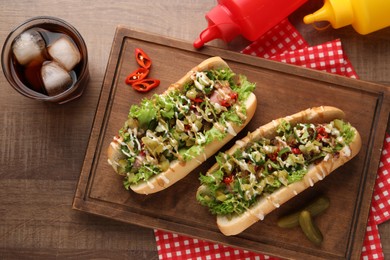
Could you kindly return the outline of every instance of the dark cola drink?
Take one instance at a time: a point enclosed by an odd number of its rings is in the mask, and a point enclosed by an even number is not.
[[[89,78],[87,62],[87,52],[85,44],[78,32],[71,26],[65,22],[56,18],[39,17],[39,18],[32,19],[23,24],[10,34],[3,48],[2,57],[2,64],[4,73],[13,87],[21,93],[29,97],[46,101],[51,101],[59,103],[63,103],[71,100],[81,95]]]

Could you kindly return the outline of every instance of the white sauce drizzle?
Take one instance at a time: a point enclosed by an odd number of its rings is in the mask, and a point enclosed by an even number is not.
[[[199,163],[197,164],[201,164],[204,163],[200,160],[196,159],[196,161]]]
[[[257,213],[255,215],[258,219],[263,220],[264,220],[264,216],[265,217],[263,213],[261,212]]]
[[[320,172],[316,172],[316,176],[318,180],[322,180],[324,178],[318,173]]]
[[[323,160],[324,161],[326,162],[327,161],[331,158],[331,155],[330,154],[326,154],[326,155]]]
[[[280,204],[272,200],[273,199],[269,196],[267,196],[267,200],[268,200],[277,208],[281,207],[280,206]]]
[[[245,142],[241,140],[237,140],[236,143],[238,145],[241,147],[244,147],[245,146]]]
[[[309,184],[312,188],[314,185],[313,181],[310,177],[308,178]]]
[[[123,149],[121,150],[123,154],[124,154],[128,157],[131,157],[132,155],[124,150]]]
[[[160,177],[167,185],[170,181],[165,175],[161,174]]]
[[[242,113],[241,113],[240,109],[241,107],[237,105],[238,106],[235,106],[236,113],[239,117],[241,120],[245,120],[246,119],[246,115]]]
[[[154,189],[154,186],[151,182],[147,181],[146,180],[147,185],[152,189]]]
[[[345,146],[343,149],[343,152],[344,156],[349,157],[351,156],[352,152],[349,146]]]
[[[322,173],[322,177],[325,178],[326,176],[326,171],[322,166],[320,169]]]
[[[234,136],[238,135],[237,134],[232,126],[229,122],[226,122],[227,129],[228,133]]]
[[[115,150],[120,149],[120,147],[118,143],[116,142],[111,142],[110,144]]]

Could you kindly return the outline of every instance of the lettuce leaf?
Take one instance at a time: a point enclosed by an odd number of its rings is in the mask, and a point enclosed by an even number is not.
[[[162,171],[161,170],[158,166],[149,164],[145,164],[140,167],[136,173],[132,172],[129,172],[125,177],[124,182],[123,180],[124,187],[128,190],[130,187],[130,185],[137,184],[141,182],[145,181],[149,179],[153,176],[158,174]]]
[[[139,126],[144,129],[148,129],[149,127],[150,122],[152,122],[156,118],[158,110],[157,110],[155,105],[154,104],[153,99],[143,99],[140,105],[132,105],[130,109],[129,116],[137,119],[139,123]]]
[[[243,122],[241,118],[238,115],[235,110],[231,109],[222,114],[221,119],[220,121],[223,123],[227,122],[231,122],[237,125],[241,125]],[[246,110],[244,106],[242,106],[241,113],[246,114]]]
[[[219,141],[226,137],[226,133],[222,132],[214,126],[212,128],[205,133],[206,143],[204,144],[208,144],[212,142],[212,141],[219,140]]]
[[[194,145],[189,148],[190,149],[184,149],[180,151],[181,156],[182,156],[184,161],[188,161],[194,158],[203,152],[204,150],[203,146],[196,145]]]
[[[249,95],[255,90],[256,84],[248,81],[246,76],[242,75],[240,75],[240,84],[236,86],[232,86],[232,89],[236,92],[238,93],[238,100],[241,102],[243,102],[248,99]]]

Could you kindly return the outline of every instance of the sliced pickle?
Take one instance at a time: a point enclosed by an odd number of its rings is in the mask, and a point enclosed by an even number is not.
[[[308,210],[306,211],[310,212],[311,216],[314,217],[325,211],[329,206],[330,203],[329,198],[325,197],[326,196],[321,196],[305,207],[303,210]],[[302,210],[298,211],[280,218],[277,223],[278,226],[284,228],[292,228],[298,226],[299,226],[299,216],[301,212],[301,211]]]
[[[317,226],[315,224],[309,211],[305,210],[304,209],[301,213],[300,211],[299,219],[299,223],[301,227],[302,230],[308,239],[315,244],[315,245],[320,246],[323,240],[323,236],[321,232]]]

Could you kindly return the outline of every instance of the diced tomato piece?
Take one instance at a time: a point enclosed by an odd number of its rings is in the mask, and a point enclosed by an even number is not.
[[[203,99],[199,97],[195,97],[197,98],[191,99],[191,100],[196,103],[202,103],[203,101]]]
[[[293,148],[292,149],[292,153],[298,155],[296,154],[301,154],[302,153],[300,149],[295,147]]]
[[[232,174],[231,176],[227,176],[223,178],[225,179],[223,180],[226,185],[228,185],[233,182],[234,178]]]
[[[278,153],[274,152],[276,153],[268,154],[267,153],[268,158],[272,161],[276,161],[277,159]]]

